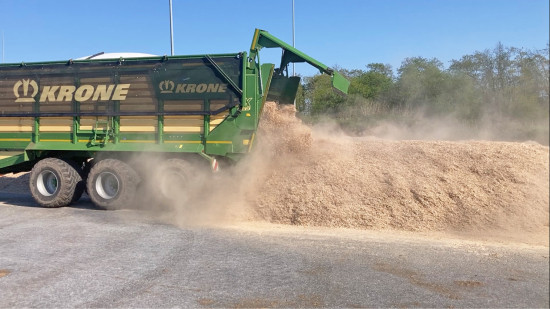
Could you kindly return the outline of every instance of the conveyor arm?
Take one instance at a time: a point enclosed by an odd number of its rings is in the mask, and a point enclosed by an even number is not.
[[[266,31],[257,29],[256,28],[251,46],[250,53],[251,58],[254,59],[261,48],[273,48],[278,47],[283,49],[283,54],[281,59],[280,70],[286,67],[289,63],[306,62],[318,69],[320,72],[331,76],[333,87],[342,92],[347,94],[350,82],[340,74],[329,67],[300,51],[272,35]]]

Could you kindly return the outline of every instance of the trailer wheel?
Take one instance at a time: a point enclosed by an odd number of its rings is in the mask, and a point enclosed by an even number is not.
[[[87,191],[93,203],[97,206],[105,209],[112,210],[120,209],[128,206],[132,204],[136,194],[139,177],[137,173],[127,164],[119,160],[113,159],[106,159],[100,161],[93,165],[89,173],[87,181]]]
[[[82,193],[82,177],[75,163],[69,160],[63,160],[55,158],[46,158],[35,164],[31,172],[29,185],[31,193],[36,202],[42,206],[52,208],[66,206],[79,198]]]
[[[187,161],[180,159],[168,159],[159,166],[153,179],[154,181],[154,189],[161,198],[163,202],[172,203],[180,201],[181,202],[188,200],[193,190],[190,188],[192,184],[191,180],[194,175],[194,167]],[[196,180],[198,177],[194,177]]]

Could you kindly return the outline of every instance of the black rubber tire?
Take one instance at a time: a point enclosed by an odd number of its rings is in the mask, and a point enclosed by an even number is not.
[[[77,166],[73,161],[54,158],[46,158],[35,164],[30,174],[30,178],[29,185],[31,193],[36,202],[42,206],[50,208],[66,206],[79,198],[82,193],[82,178]]]
[[[185,202],[190,199],[193,189],[192,189],[195,185],[194,180],[198,179],[195,174],[196,171],[194,166],[189,162],[182,159],[173,158],[165,161],[158,167],[153,178],[153,190],[163,204],[172,204],[175,202]]]
[[[113,210],[125,208],[133,204],[136,194],[138,185],[140,181],[139,177],[135,170],[126,163],[116,159],[104,159],[94,164],[89,173],[87,181],[87,191],[90,198],[95,205],[101,208],[109,210]]]

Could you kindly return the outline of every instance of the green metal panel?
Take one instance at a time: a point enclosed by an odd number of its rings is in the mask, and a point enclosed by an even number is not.
[[[300,77],[296,76],[291,76],[287,77],[279,75],[275,75],[272,80],[268,95],[267,100],[272,101],[277,101],[281,104],[293,104],[295,99],[298,88],[300,81]]]
[[[10,133],[4,132],[0,132],[0,149],[24,149],[31,143],[32,139],[32,133],[15,133],[17,132]]]
[[[26,158],[25,154],[23,151],[13,152],[4,151],[0,151],[0,171],[3,168],[11,166],[24,162]]]

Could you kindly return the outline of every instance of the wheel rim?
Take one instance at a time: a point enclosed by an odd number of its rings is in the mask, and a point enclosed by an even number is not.
[[[44,170],[38,175],[37,182],[37,188],[40,193],[44,196],[52,196],[57,192],[59,184],[59,180],[56,174],[49,170]]]
[[[181,196],[181,188],[184,183],[186,179],[184,175],[183,175],[177,171],[167,171],[163,176],[160,181],[160,191],[162,195],[166,198],[174,198],[174,195],[179,193]]]
[[[97,193],[104,199],[112,199],[117,196],[120,188],[120,183],[118,177],[114,174],[110,172],[101,172],[98,176],[95,182],[95,188]]]

